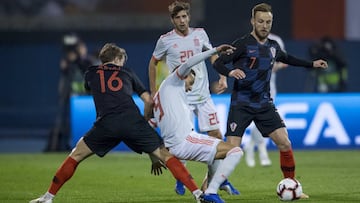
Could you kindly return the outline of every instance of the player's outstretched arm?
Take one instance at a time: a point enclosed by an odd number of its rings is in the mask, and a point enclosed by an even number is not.
[[[178,75],[183,76],[184,76],[188,75],[191,69],[191,67],[199,63],[214,54],[219,53],[231,54],[235,48],[230,45],[223,44],[225,45],[221,45],[215,48],[213,48],[195,55],[189,58],[185,63],[181,64],[179,68],[177,70]]]
[[[236,48],[230,45],[227,44],[224,44],[217,46],[216,49],[218,53],[223,54],[229,55],[233,53]]]

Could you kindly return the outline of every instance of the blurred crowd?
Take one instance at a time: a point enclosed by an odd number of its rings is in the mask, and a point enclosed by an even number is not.
[[[98,4],[99,0],[2,0],[0,3],[0,13],[4,15],[11,16],[23,15],[28,16],[60,16],[66,13],[87,12],[94,11]]]

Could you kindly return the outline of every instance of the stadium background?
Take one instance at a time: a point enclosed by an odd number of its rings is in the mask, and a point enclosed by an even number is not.
[[[0,1],[0,43],[1,77],[0,84],[1,88],[0,107],[0,152],[43,151],[50,128],[53,126],[57,102],[57,88],[59,77],[59,61],[62,55],[61,39],[63,35],[69,32],[76,32],[85,42],[91,51],[95,52],[106,42],[114,42],[126,49],[129,56],[128,66],[132,67],[147,85],[147,67],[152,51],[159,36],[171,28],[167,11],[167,6],[172,0],[157,0],[151,2],[144,0],[131,0],[50,1],[29,0],[25,8],[19,9],[20,1]],[[288,52],[308,59],[308,46],[323,36],[333,37],[340,46],[347,62],[349,75],[348,86],[348,92],[360,92],[358,60],[360,45],[360,13],[355,9],[360,7],[359,1],[353,0],[294,0],[250,1],[226,0],[221,2],[213,0],[192,0],[192,26],[205,27],[214,46],[225,42],[229,43],[236,37],[246,33],[251,29],[249,21],[251,8],[258,2],[268,2],[273,6],[274,18],[273,32],[279,35],[284,39]],[[278,73],[278,92],[283,93],[301,93],[312,92],[312,81],[309,73],[306,69],[296,68],[289,68]],[[61,12],[54,12],[44,9],[44,3],[63,2]],[[214,71],[209,67],[210,80],[214,81],[217,77]]]

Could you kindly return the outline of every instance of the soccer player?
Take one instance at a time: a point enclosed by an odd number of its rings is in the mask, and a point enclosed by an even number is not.
[[[231,98],[231,103],[228,116],[226,137],[228,142],[235,146],[240,146],[243,134],[248,125],[253,121],[263,136],[271,138],[277,146],[280,152],[280,165],[284,178],[295,178],[295,161],[291,145],[285,125],[275,107],[270,95],[270,81],[273,65],[277,61],[296,66],[323,68],[327,68],[327,62],[323,60],[309,61],[302,60],[295,57],[282,51],[278,43],[268,38],[273,22],[273,15],[271,6],[264,2],[253,7],[251,22],[253,28],[252,32],[234,41],[233,46],[237,49],[230,55],[222,55],[214,62],[214,68],[220,73],[226,76],[235,78]],[[232,70],[228,69],[224,64],[232,63]],[[308,198],[307,194],[302,194],[301,198]]]
[[[270,166],[272,163],[269,157],[268,152],[266,147],[267,143],[268,140],[263,137],[262,136],[260,132],[255,125],[251,130],[250,135],[250,140],[246,145],[244,148],[245,154],[245,158],[246,162],[249,167],[254,167],[255,165],[255,147],[257,147],[261,167],[262,166]],[[270,81],[270,96],[274,103],[275,99],[277,90],[276,87],[276,72],[281,69],[286,68],[288,65],[281,62],[275,62],[273,67],[272,69],[272,73]],[[285,52],[285,46],[283,41],[279,36],[272,33],[268,34],[268,38],[276,41],[279,45],[281,49]]]
[[[106,43],[100,51],[99,57],[102,63],[101,65],[90,67],[85,75],[85,82],[86,89],[90,90],[95,103],[97,119],[93,126],[78,142],[76,146],[58,169],[47,192],[39,198],[30,201],[30,203],[52,203],[53,199],[64,183],[68,181],[73,175],[79,163],[94,154],[102,157],[121,142],[123,142],[133,150],[138,153],[144,152],[149,154],[153,163],[151,172],[157,175],[162,172],[160,159],[172,173],[176,179],[182,181],[185,185],[193,194],[195,198],[199,198],[202,193],[199,189],[189,173],[182,163],[168,152],[164,145],[162,140],[153,128],[149,126],[147,121],[141,114],[132,97],[133,92],[137,93],[143,101],[145,106],[145,111],[152,110],[153,101],[149,93],[145,90],[144,86],[131,69],[124,67],[127,56],[125,50],[111,43]]]
[[[190,7],[189,3],[178,1],[174,1],[169,7],[169,12],[174,29],[167,33],[161,36],[158,40],[151,59],[149,63],[149,78],[151,95],[154,96],[156,89],[156,69],[157,63],[161,60],[165,60],[170,72],[173,72],[176,67],[183,63],[192,56],[201,52],[212,48],[207,34],[203,28],[195,28],[189,27],[190,17]],[[222,139],[222,135],[219,129],[219,123],[215,106],[210,96],[208,73],[205,62],[203,61],[191,68],[196,72],[196,79],[191,92],[187,92],[188,104],[198,119],[199,128],[201,132],[206,132],[210,136]],[[227,180],[219,187],[230,194],[237,195],[240,193]],[[227,86],[226,77],[221,76],[218,85],[216,89],[219,94],[226,90]],[[175,187],[176,194],[184,195],[185,191],[183,184],[178,180]],[[215,55],[211,56],[212,63],[219,56]],[[202,188],[206,188],[207,184],[205,180]]]
[[[186,92],[192,91],[193,84],[196,82],[196,72],[191,68],[213,54],[224,51],[229,54],[233,47],[226,45],[220,46],[195,55],[190,58],[178,68],[173,71],[161,84],[158,91],[154,97],[154,116],[155,122],[160,129],[165,145],[169,150],[169,152],[178,158],[184,160],[189,160],[203,162],[209,165],[215,165],[214,170],[209,172],[210,176],[208,179],[209,185],[200,199],[204,202],[221,203],[225,202],[219,196],[217,192],[221,184],[225,181],[235,168],[243,154],[239,146],[234,146],[225,142],[221,139],[216,138],[195,132],[193,122],[191,118],[191,110],[188,105]],[[219,159],[222,159],[221,163]]]

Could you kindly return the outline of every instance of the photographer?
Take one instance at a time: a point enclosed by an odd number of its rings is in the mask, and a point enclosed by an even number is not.
[[[44,151],[67,151],[71,149],[69,145],[71,131],[70,122],[70,97],[73,95],[82,95],[87,94],[84,88],[84,74],[88,67],[94,64],[92,59],[88,55],[86,44],[76,35],[71,33],[71,34],[64,35],[62,44],[64,53],[62,58],[60,61],[60,76],[58,90],[59,95],[58,102],[58,106],[55,125],[51,130],[47,147]]]
[[[346,92],[347,88],[348,73],[347,72],[347,63],[344,58],[339,48],[334,39],[324,36],[320,41],[315,43],[310,46],[309,50],[309,54],[312,59],[317,59],[321,58],[327,61],[329,66],[327,69],[317,69],[312,73],[316,79],[316,92],[324,93],[333,92]]]

